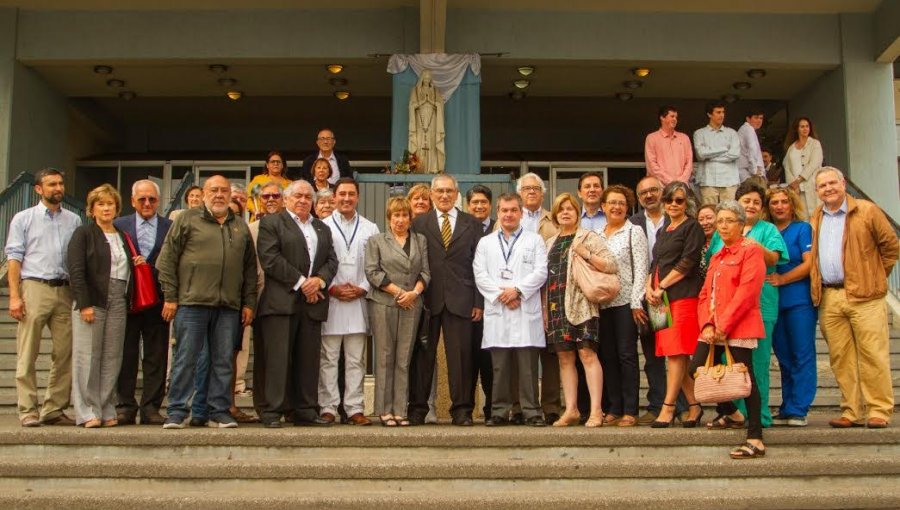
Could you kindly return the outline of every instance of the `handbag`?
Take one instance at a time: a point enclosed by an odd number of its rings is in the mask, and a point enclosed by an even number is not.
[[[421,312],[420,319],[415,339],[419,346],[424,349],[428,347],[430,334],[430,315],[431,317],[430,309],[423,305]]]
[[[653,305],[647,302],[647,309],[649,320],[649,326],[653,332],[657,332],[672,326],[673,321],[667,292],[664,290],[659,304]],[[658,272],[658,268],[654,275],[654,282],[657,287],[659,283]]]
[[[618,295],[621,287],[619,280],[618,275],[606,273],[600,271],[583,258],[579,256],[573,256],[571,263],[571,269],[573,273],[573,278],[576,284],[587,299],[592,303],[600,305],[610,302]],[[575,247],[581,242],[578,241],[571,246],[570,253],[574,253]]]
[[[133,266],[133,271],[134,285],[131,302],[129,309],[131,313],[137,313],[157,305],[160,301],[154,276],[153,276],[151,264],[145,263]],[[125,232],[124,236],[128,246],[132,258],[139,255],[129,235]]]
[[[695,372],[694,391],[697,401],[703,403],[718,403],[731,401],[748,397],[751,391],[751,380],[747,366],[743,363],[735,363],[726,339],[724,344],[726,364],[713,364],[715,347],[715,343],[710,344],[705,365],[697,368]]]

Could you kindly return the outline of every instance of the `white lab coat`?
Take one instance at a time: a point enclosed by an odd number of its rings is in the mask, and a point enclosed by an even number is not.
[[[353,235],[355,220],[348,224],[341,222],[342,216],[336,211],[323,222],[331,229],[333,246],[339,263],[336,274],[331,283],[332,286],[349,282],[368,291],[371,287],[365,275],[365,249],[368,239],[379,232],[378,227],[372,222],[358,214],[359,226],[348,251],[346,243]],[[322,327],[322,335],[348,335],[368,332],[366,295],[347,303],[330,296],[328,318]],[[352,263],[347,262],[348,253],[352,255]]]
[[[506,267],[499,237],[503,230],[498,231],[482,238],[477,247],[473,263],[474,276],[477,288],[484,297],[484,329],[482,348],[501,348],[546,347],[546,342],[543,324],[540,291],[547,278],[547,253],[543,239],[539,234],[523,230],[514,246],[507,266],[512,272],[512,279],[503,279],[500,274]],[[522,293],[522,302],[519,308],[511,310],[497,300],[502,288],[517,287]]]

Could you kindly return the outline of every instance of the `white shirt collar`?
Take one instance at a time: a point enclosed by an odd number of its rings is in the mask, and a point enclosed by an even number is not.
[[[447,211],[449,218],[454,220],[457,218],[457,214],[458,210],[454,207]],[[443,214],[445,214],[438,209],[436,207],[434,210],[436,214],[436,216],[439,221],[443,219]]]
[[[308,219],[305,223],[300,217],[291,211],[288,211],[289,215],[293,218],[293,220],[299,224],[306,226],[311,224],[313,218],[312,214],[309,214]]]

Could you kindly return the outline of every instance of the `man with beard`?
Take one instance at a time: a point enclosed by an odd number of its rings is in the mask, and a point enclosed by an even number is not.
[[[74,421],[62,412],[69,405],[71,389],[72,317],[73,305],[65,256],[66,248],[73,233],[82,223],[77,215],[61,208],[64,191],[63,174],[54,168],[39,170],[35,176],[34,190],[42,198],[38,204],[15,215],[10,225],[6,248],[10,297],[9,315],[17,321],[17,351],[16,382],[19,420],[23,427],[34,427],[42,425],[75,425]],[[51,366],[42,408],[38,409],[35,363],[40,347],[41,338],[44,327],[49,327],[52,340]]]
[[[188,402],[193,392],[198,359],[203,346],[208,349],[210,361],[208,398],[209,426],[221,428],[235,428],[238,424],[229,412],[231,401],[234,345],[241,328],[251,324],[257,300],[256,252],[246,223],[232,212],[229,206],[232,191],[228,179],[217,174],[206,180],[203,187],[203,206],[187,210],[176,219],[165,241],[157,262],[164,299],[162,315],[166,321],[174,320],[176,340],[168,399],[168,415],[163,429],[183,429],[189,411]]]

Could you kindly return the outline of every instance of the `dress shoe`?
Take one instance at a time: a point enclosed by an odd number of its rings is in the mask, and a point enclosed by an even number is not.
[[[609,413],[604,416],[604,425],[613,426],[617,425],[619,422],[621,418],[620,416],[613,414]]]
[[[117,419],[120,425],[134,425],[137,423],[135,415],[130,413],[125,412],[117,413]],[[158,424],[162,425],[163,421],[160,421]],[[144,423],[143,416],[141,422]]]
[[[334,414],[325,412],[327,413],[320,414],[321,419],[326,421],[330,424],[333,424],[336,420],[336,418]]]
[[[467,416],[458,418],[454,418],[451,423],[456,426],[462,426],[467,427],[475,425],[472,418]]]
[[[830,420],[828,423],[832,428],[837,428],[842,429],[854,427],[862,427],[865,425],[861,423],[856,423],[847,418],[842,416],[842,417]]]
[[[140,418],[140,423],[143,425],[161,425],[165,423],[165,418],[157,412],[150,414],[142,414]],[[121,426],[123,423],[121,418],[119,421]],[[129,424],[134,424],[134,420]]]
[[[275,421],[267,421],[269,422],[264,421],[262,422],[265,429],[266,428],[282,428],[282,422],[279,420]]]
[[[409,415],[408,420],[412,426],[421,426],[425,424],[425,417],[423,416],[410,416]]]
[[[505,426],[510,425],[510,421],[498,416],[492,416],[485,421],[485,426],[491,427],[500,426]]]
[[[866,423],[866,427],[871,429],[878,428],[878,429],[885,428],[888,426],[887,420],[877,417],[873,417],[868,419]]]
[[[320,417],[316,417],[310,420],[302,420],[295,417],[294,422],[294,426],[311,427],[327,427],[332,425],[332,423]]]
[[[557,413],[548,413],[544,418],[545,424],[552,424],[559,420],[560,420],[560,415]]]
[[[514,413],[509,420],[511,424],[516,425],[524,425],[525,423],[524,415],[521,413]]]
[[[260,421],[258,417],[254,415],[248,414],[239,409],[234,409],[229,411],[231,415],[237,423],[242,424],[246,424],[257,423]]]
[[[658,414],[651,411],[647,411],[642,415],[638,418],[637,423],[640,426],[644,426],[652,424],[653,421],[656,421]]]
[[[39,419],[33,416],[27,416],[22,418],[20,423],[22,427],[29,427],[27,428],[40,427],[41,425]]]
[[[547,423],[542,416],[535,416],[530,418],[526,422],[527,424],[534,427],[546,427]]]
[[[356,413],[348,417],[348,423],[351,425],[364,426],[368,426],[373,423],[361,413]]]
[[[41,425],[71,426],[75,426],[76,422],[74,420],[64,413],[60,413],[60,414],[52,418],[46,418],[41,421]]]

